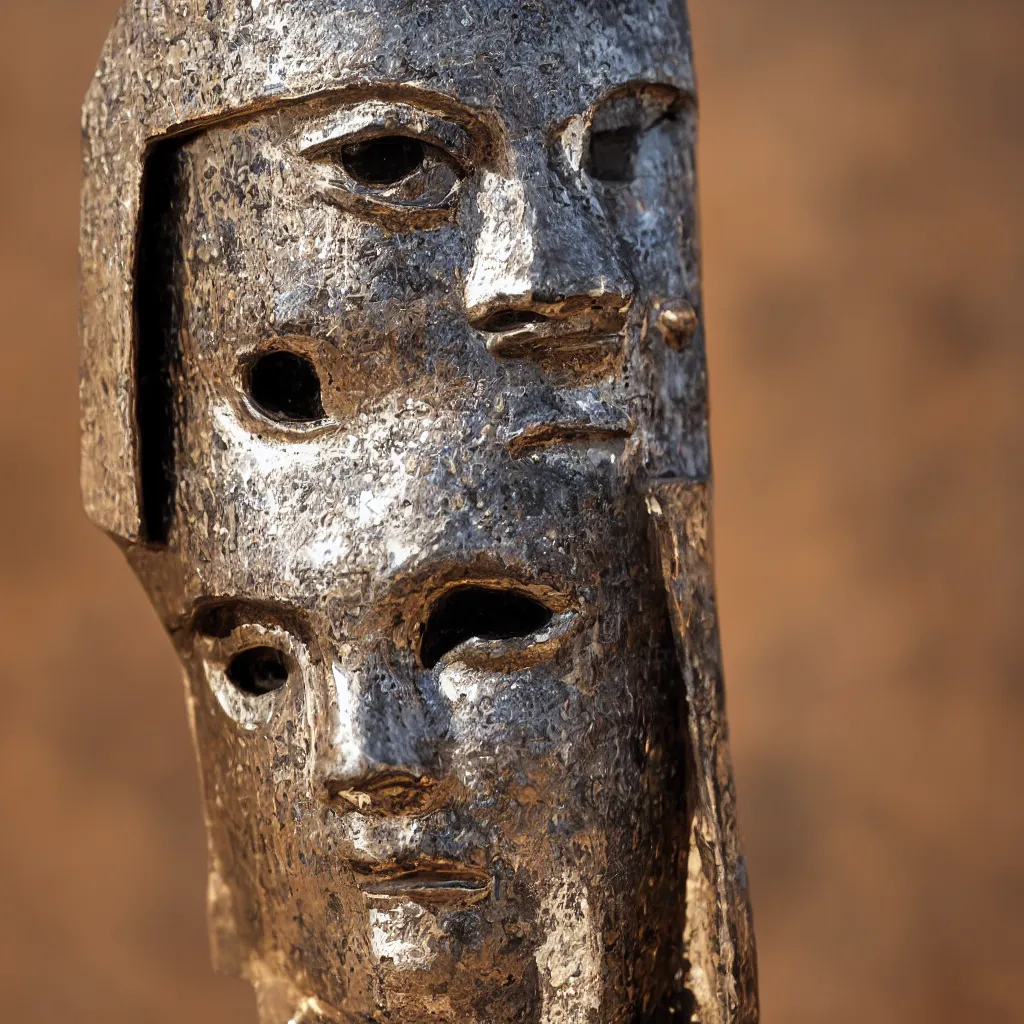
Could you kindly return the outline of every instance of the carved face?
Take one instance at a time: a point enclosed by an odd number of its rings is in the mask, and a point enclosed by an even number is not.
[[[149,439],[150,456],[167,446],[167,552],[134,556],[173,632],[188,670],[211,834],[214,918],[222,953],[259,986],[265,1021],[328,1020],[618,1022],[654,1019],[680,1000],[687,819],[680,678],[647,524],[643,485],[654,475],[703,464],[703,380],[699,357],[673,351],[655,322],[678,324],[696,298],[691,109],[686,90],[686,22],[674,4],[642,4],[626,18],[619,3],[490,4],[488,19],[381,4],[380,25],[405,17],[406,77],[375,71],[373,34],[354,47],[352,88],[243,116],[159,149],[151,161],[145,266],[162,268],[142,318],[163,332],[168,401],[169,440]]]

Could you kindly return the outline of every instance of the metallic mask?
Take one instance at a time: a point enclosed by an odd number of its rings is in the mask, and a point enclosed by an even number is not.
[[[173,639],[185,668],[208,822],[211,928],[218,965],[255,985],[262,1023],[637,1024],[675,1020],[738,1024],[757,1021],[754,953],[727,749],[709,536],[709,454],[694,177],[695,100],[688,19],[679,0],[132,0],[116,22],[86,104],[83,221],[83,487],[89,515],[123,547]]]

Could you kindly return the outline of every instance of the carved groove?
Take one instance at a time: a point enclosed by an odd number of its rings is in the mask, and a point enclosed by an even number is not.
[[[139,235],[135,297],[135,415],[137,434],[142,538],[149,545],[166,546],[172,522],[176,486],[173,376],[179,359],[177,342],[179,315],[173,279],[174,254],[177,248],[177,231],[174,207],[178,192],[176,169],[179,145],[170,143],[153,148],[146,164]]]

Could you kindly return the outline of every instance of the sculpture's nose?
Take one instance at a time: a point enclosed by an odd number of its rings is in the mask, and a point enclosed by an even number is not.
[[[444,716],[403,672],[393,670],[384,657],[377,654],[358,663],[334,664],[331,670],[331,702],[330,729],[323,760],[323,779],[328,799],[365,813],[406,814],[428,810],[440,778],[441,744],[445,730]]]
[[[479,330],[498,336],[536,325],[535,333],[544,334],[548,325],[554,334],[563,334],[568,321],[579,320],[580,331],[609,334],[620,330],[633,293],[632,283],[620,256],[614,233],[600,209],[582,185],[552,167],[545,146],[522,143],[513,148],[510,172],[505,175],[485,173],[470,218],[474,239],[473,260],[465,285],[464,297],[468,320]]]

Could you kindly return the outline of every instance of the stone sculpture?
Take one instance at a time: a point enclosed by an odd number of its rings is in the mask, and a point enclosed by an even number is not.
[[[694,180],[695,104],[688,20],[682,0],[129,0],[112,31],[86,103],[83,220],[83,487],[88,514],[124,548],[184,662],[208,820],[211,930],[217,964],[255,985],[262,1024],[327,1022],[617,1024],[678,1020],[740,1024],[757,1021],[754,953],[727,748],[709,541],[709,453]]]

